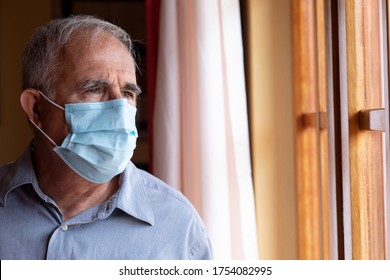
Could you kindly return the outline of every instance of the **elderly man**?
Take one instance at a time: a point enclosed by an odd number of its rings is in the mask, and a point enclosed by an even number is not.
[[[16,162],[0,167],[0,259],[210,259],[212,255],[209,240],[203,223],[192,206],[181,194],[151,175],[138,169],[130,162],[136,142],[137,132],[135,125],[136,101],[140,91],[136,79],[136,69],[130,37],[121,28],[91,16],[75,16],[68,18],[55,20],[37,30],[24,52],[22,64],[22,82],[23,90],[20,97],[21,106],[34,129],[34,139],[23,154]]]

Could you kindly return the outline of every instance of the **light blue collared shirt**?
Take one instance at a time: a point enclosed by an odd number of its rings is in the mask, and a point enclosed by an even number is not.
[[[131,162],[121,176],[119,191],[110,199],[103,204],[89,209],[65,222],[55,202],[39,188],[32,164],[30,147],[17,162],[0,167],[0,259],[155,259],[211,259],[212,255],[210,243],[203,223],[193,207],[183,195],[150,174],[137,168]]]

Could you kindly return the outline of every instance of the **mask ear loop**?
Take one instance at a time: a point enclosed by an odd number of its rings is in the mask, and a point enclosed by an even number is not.
[[[41,129],[41,128],[37,126],[33,120],[29,117],[28,118],[34,127],[40,131],[55,147],[59,146]],[[43,97],[50,103],[56,107],[64,111],[65,109],[61,106],[57,104],[51,100],[44,94],[40,91],[38,89],[38,91],[42,97]]]
[[[41,95],[43,97],[50,103],[56,107],[64,111],[65,111],[64,107],[61,106],[56,103],[50,99],[44,94],[40,91],[38,89],[38,91]]]
[[[33,120],[29,117],[29,119],[33,126],[41,132],[56,148],[58,146],[44,131],[35,124]]]

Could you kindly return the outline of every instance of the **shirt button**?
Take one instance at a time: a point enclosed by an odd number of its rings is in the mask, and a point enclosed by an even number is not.
[[[62,231],[67,231],[68,230],[68,226],[69,225],[65,224],[61,226]]]

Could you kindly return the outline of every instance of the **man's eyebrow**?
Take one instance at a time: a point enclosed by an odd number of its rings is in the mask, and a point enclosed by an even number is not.
[[[79,84],[77,88],[80,90],[84,90],[89,89],[103,87],[109,87],[111,84],[111,82],[107,80],[85,80]]]
[[[102,79],[98,80],[86,80],[80,83],[77,87],[77,89],[81,90],[85,90],[90,89],[104,87],[109,87],[113,84],[110,81]],[[123,90],[127,90],[131,91],[137,95],[141,94],[142,90],[141,89],[137,84],[131,83],[125,83],[125,86],[121,89]]]
[[[137,95],[141,94],[142,90],[141,89],[137,84],[131,83],[126,83],[124,87],[123,88],[123,89],[131,91]]]

